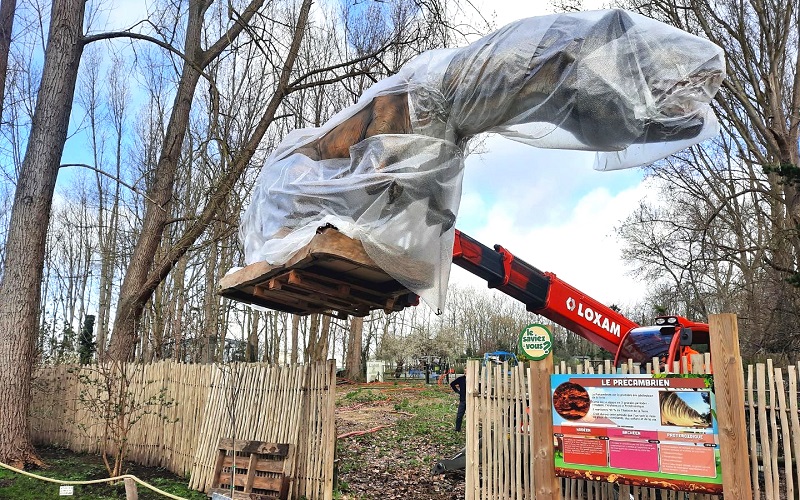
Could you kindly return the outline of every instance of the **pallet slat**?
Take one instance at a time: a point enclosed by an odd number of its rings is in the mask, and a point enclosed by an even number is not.
[[[293,446],[287,443],[271,443],[256,441],[235,440],[228,438],[220,438],[218,446],[218,453],[212,483],[212,489],[229,489],[232,485],[235,490],[245,494],[251,494],[255,493],[261,496],[271,497],[284,499],[288,498],[290,477],[287,472],[289,468],[288,460]]]

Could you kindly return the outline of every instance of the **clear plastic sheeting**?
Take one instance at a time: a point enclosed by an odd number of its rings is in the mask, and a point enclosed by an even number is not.
[[[455,144],[424,136],[408,135],[381,135],[365,139],[351,148],[352,158],[314,161],[301,154],[294,154],[263,170],[255,187],[251,203],[243,218],[241,232],[248,264],[263,260],[275,264],[284,262],[311,240],[320,226],[331,223],[345,235],[361,241],[367,253],[381,269],[415,293],[428,295],[430,303],[437,304],[447,286],[454,238],[453,225],[460,200],[463,165],[462,151]]]
[[[647,164],[715,135],[719,127],[709,105],[725,76],[722,50],[710,42],[648,18],[620,10],[550,15],[517,21],[465,47],[426,52],[405,65],[400,72],[371,86],[356,104],[340,112],[320,128],[297,130],[287,136],[267,161],[259,177],[240,229],[247,264],[264,260],[272,264],[283,263],[312,239],[318,227],[330,223],[348,236],[361,240],[368,254],[384,270],[435,308],[442,309],[449,276],[455,219],[461,195],[464,144],[475,134],[490,132],[537,147],[597,151],[595,169],[610,170]]]

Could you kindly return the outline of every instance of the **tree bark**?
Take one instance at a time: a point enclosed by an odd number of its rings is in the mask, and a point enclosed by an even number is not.
[[[0,287],[0,409],[0,461],[17,466],[39,462],[30,440],[28,425],[31,380],[40,304],[46,237],[56,180],[66,138],[81,55],[84,6],[83,0],[53,0],[50,29],[41,82],[30,135],[15,194],[6,243],[5,269]]]
[[[331,321],[331,317],[328,315],[312,314],[310,333],[308,338],[305,359],[307,363],[322,362],[327,359],[328,347],[328,338],[330,330]]]
[[[254,362],[258,361],[259,341],[259,331],[260,315],[258,311],[254,310],[249,310],[246,315],[250,322],[246,350],[246,362]]]
[[[0,119],[2,119],[4,107],[4,96],[6,84],[8,67],[8,62],[12,37],[16,4],[16,0],[2,0],[0,3]]]
[[[186,353],[183,347],[184,336],[183,333],[183,315],[186,301],[185,278],[187,263],[187,258],[182,258],[178,263],[174,277],[173,286],[175,297],[172,322],[172,337],[174,346],[172,358],[179,361],[185,361]]]
[[[292,315],[292,344],[291,351],[290,364],[294,365],[298,363],[298,350],[299,338],[300,316],[296,315]]]
[[[346,377],[352,380],[362,380],[361,366],[362,342],[364,318],[358,317],[354,317],[351,321],[350,333],[347,356],[346,369]]]

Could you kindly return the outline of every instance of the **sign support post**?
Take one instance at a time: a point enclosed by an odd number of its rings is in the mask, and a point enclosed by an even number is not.
[[[739,350],[739,345],[737,319],[735,314],[717,314],[709,316],[710,338],[710,346],[717,397],[716,402],[720,444],[723,488],[726,500],[751,500],[752,490],[750,467],[748,462],[747,431],[744,420],[745,394],[744,378]]]
[[[531,325],[522,332],[520,339],[521,352],[533,361],[529,361],[529,391],[531,442],[531,469],[534,500],[561,500],[560,479],[556,476],[553,437],[551,385],[550,378],[554,371],[553,358],[551,352],[552,338],[548,329],[542,325]],[[524,344],[533,334],[537,345],[528,344],[528,350]]]

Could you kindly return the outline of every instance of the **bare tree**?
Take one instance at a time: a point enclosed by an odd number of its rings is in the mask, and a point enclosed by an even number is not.
[[[40,295],[46,236],[55,184],[66,137],[83,43],[82,37],[84,2],[80,0],[53,0],[51,22],[44,65],[30,137],[17,184],[5,247],[6,255],[5,266],[0,288],[0,362],[4,367],[0,377],[0,461],[18,465],[39,462],[30,441],[27,425],[31,376],[40,303]]]
[[[741,311],[750,331],[775,334],[750,336],[750,352],[797,350],[800,342],[800,296],[789,285],[800,285],[800,175],[798,145],[800,118],[800,4],[795,0],[778,3],[754,1],[656,1],[642,2],[628,1],[621,4],[713,41],[725,50],[728,75],[714,101],[723,129],[723,138],[713,145],[682,154],[658,166],[653,174],[664,182],[671,203],[661,207],[644,207],[627,222],[622,232],[630,241],[628,256],[638,261],[649,277],[658,271],[671,278],[673,292],[683,294],[684,311],[701,315],[730,307]]]
[[[216,212],[216,206],[226,198],[225,188],[218,194],[218,198],[209,206],[203,222],[198,221],[198,228],[169,252],[155,267],[153,263],[162,240],[162,235],[169,220],[169,209],[173,201],[175,180],[188,125],[195,91],[202,74],[242,32],[263,5],[263,0],[253,0],[236,18],[226,32],[203,49],[203,38],[205,14],[212,3],[204,1],[194,0],[189,3],[182,54],[183,62],[180,77],[157,165],[153,174],[153,181],[148,191],[148,202],[140,234],[122,284],[109,354],[116,359],[127,359],[132,356],[137,337],[137,323],[149,298],[190,244],[198,237],[208,222]],[[308,1],[298,19],[294,44],[298,43],[304,27],[310,5]],[[288,81],[289,75],[296,52],[294,47],[287,62],[282,81]],[[264,131],[257,131],[249,151],[254,151]],[[265,130],[272,117],[268,111],[266,118],[267,124],[260,128]],[[245,166],[249,159],[247,149],[242,162]],[[230,189],[230,181],[226,178],[222,185]]]

